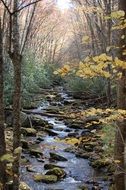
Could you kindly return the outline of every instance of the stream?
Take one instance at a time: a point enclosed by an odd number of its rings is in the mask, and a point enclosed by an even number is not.
[[[89,160],[77,157],[76,157],[74,153],[70,153],[65,151],[65,149],[69,147],[70,145],[64,142],[63,142],[56,140],[57,138],[62,139],[63,139],[69,136],[67,134],[76,132],[76,129],[70,128],[61,120],[55,117],[48,117],[40,116],[42,119],[53,125],[53,131],[58,135],[54,136],[53,136],[46,134],[43,136],[42,134],[42,139],[41,143],[38,144],[39,148],[41,148],[43,155],[41,159],[40,160],[35,157],[24,151],[22,156],[29,160],[30,164],[27,165],[29,165],[33,168],[35,172],[31,172],[27,171],[26,166],[26,164],[22,164],[21,167],[20,171],[21,175],[21,181],[23,181],[27,183],[32,190],[79,190],[79,186],[85,185],[90,190],[108,190],[108,182],[102,180],[103,173],[100,173],[92,168],[89,164]],[[40,173],[45,174],[47,170],[44,169],[44,165],[49,163],[55,164],[62,167],[64,167],[63,168],[67,174],[65,178],[57,182],[58,183],[48,184],[40,182],[35,182],[33,178],[34,173]],[[66,161],[59,161],[53,162],[49,159],[50,157],[48,153],[53,152],[66,158],[68,160]],[[50,104],[49,102],[42,102],[40,106],[36,109],[32,110],[34,112],[39,112],[37,113],[43,112],[47,109]],[[72,97],[70,97],[64,92],[60,89],[59,94],[63,100],[68,100],[72,101]],[[27,137],[27,141],[31,142],[35,142],[37,137]],[[82,129],[78,129],[78,133],[82,133]],[[64,105],[62,100],[61,106],[65,106]],[[94,187],[97,186],[97,185],[94,184],[98,184],[98,187]],[[59,103],[58,101],[57,104]]]

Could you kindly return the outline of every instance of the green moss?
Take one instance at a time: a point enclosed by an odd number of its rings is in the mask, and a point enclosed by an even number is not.
[[[112,158],[114,154],[114,148],[115,134],[116,127],[114,125],[110,124],[105,124],[107,125],[104,125],[101,131],[102,135],[103,133],[102,137],[103,145],[104,154],[107,158],[108,157]]]
[[[59,178],[62,178],[66,176],[66,172],[62,169],[57,167],[55,168],[54,168],[50,170],[45,174],[48,175],[55,175]]]
[[[22,128],[21,130],[22,134],[26,135],[27,136],[36,136],[37,131],[33,128]]]
[[[34,175],[34,180],[37,182],[43,182],[48,184],[49,183],[54,183],[58,181],[58,179],[56,175],[47,175],[38,174]]]
[[[31,149],[30,150],[30,154],[36,156],[42,155],[40,156],[44,155],[43,154],[41,150],[42,149],[37,148],[33,148]]]

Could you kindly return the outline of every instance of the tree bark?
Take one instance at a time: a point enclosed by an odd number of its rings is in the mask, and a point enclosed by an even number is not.
[[[118,160],[119,162],[117,165],[115,176],[115,189],[118,190],[124,190],[126,189],[125,184],[125,161],[124,157],[125,147],[126,134],[125,129],[126,124],[126,120],[125,117],[123,121],[118,121],[117,123],[117,127],[115,139],[115,160]],[[117,105],[119,109],[126,109],[126,70],[123,69],[122,72],[122,76],[118,83],[117,96]],[[120,50],[119,55],[121,60],[126,61],[126,57],[123,53],[124,48],[123,48],[126,43],[125,44],[125,39],[121,39],[120,42]],[[126,1],[124,0],[119,0],[119,9],[124,11],[126,13]],[[121,32],[121,36],[124,35],[126,39],[126,29],[123,29]],[[125,16],[126,19],[126,14]]]
[[[4,117],[4,96],[3,98],[4,91],[3,74],[3,49],[2,36],[1,19],[0,17],[0,157],[4,155],[6,152],[5,134],[4,123],[5,122]],[[6,190],[6,166],[4,162],[0,162],[0,183],[4,186],[0,188],[3,188],[3,190]]]
[[[12,42],[12,52],[10,52],[10,57],[12,61],[14,69],[14,84],[13,103],[13,155],[16,157],[14,162],[13,163],[13,190],[17,190],[19,189],[20,177],[19,171],[20,161],[20,154],[15,155],[15,152],[14,152],[16,148],[20,147],[20,140],[21,136],[20,129],[21,128],[20,119],[21,100],[21,59],[20,50],[19,37],[19,33],[18,16],[18,12],[15,11],[18,10],[18,2],[19,1],[15,0],[13,2],[13,12],[16,12],[13,14],[12,21],[12,35],[13,41],[11,38]]]
[[[20,118],[21,100],[21,60],[16,57],[11,59],[14,65],[14,88],[13,105],[13,153],[15,150],[16,148],[20,147],[20,143],[21,135],[20,130],[21,126],[20,122]],[[18,190],[19,188],[20,179],[19,181],[20,174],[19,172],[20,160],[20,155],[15,155],[15,152],[14,155],[16,158],[13,164],[13,190]]]

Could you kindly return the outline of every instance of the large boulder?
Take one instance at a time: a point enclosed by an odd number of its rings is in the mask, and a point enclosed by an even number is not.
[[[50,183],[55,183],[59,180],[58,179],[56,175],[45,175],[41,174],[37,174],[35,175],[34,176],[34,180],[37,182],[41,182],[49,184]]]
[[[43,118],[39,115],[31,115],[30,118],[33,126],[39,126],[44,127],[49,124],[48,123],[48,122],[42,119]]]
[[[24,127],[29,127],[27,128],[31,127],[30,121],[29,117],[31,117],[27,115],[27,114],[23,112],[19,113],[22,114],[20,116],[21,120],[20,118],[21,124],[21,126]],[[12,126],[13,124],[13,115],[12,110],[8,110],[10,109],[6,110],[5,111],[5,122],[7,126]]]
[[[23,112],[21,112],[21,117],[20,115],[21,120],[20,118],[21,122],[21,126],[27,128],[31,127],[30,118],[30,116]]]
[[[31,148],[30,150],[30,154],[33,156],[38,157],[43,156],[42,150],[38,148]]]
[[[36,136],[37,131],[33,128],[21,128],[21,133],[26,136]]]
[[[56,167],[46,172],[46,175],[55,175],[59,178],[58,179],[64,178],[66,175],[66,173],[63,169]]]
[[[58,161],[66,161],[68,160],[64,157],[55,153],[50,152],[50,159]]]
[[[58,168],[56,167],[61,168],[65,168],[63,166],[59,166],[54,164],[49,163],[44,165],[44,169],[49,170],[49,169]]]

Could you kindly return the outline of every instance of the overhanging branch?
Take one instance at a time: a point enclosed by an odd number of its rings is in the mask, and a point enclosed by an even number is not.
[[[18,12],[19,12],[25,8],[27,8],[27,7],[37,3],[43,0],[37,0],[35,1],[30,3],[20,8],[12,13],[13,14],[17,13]]]

